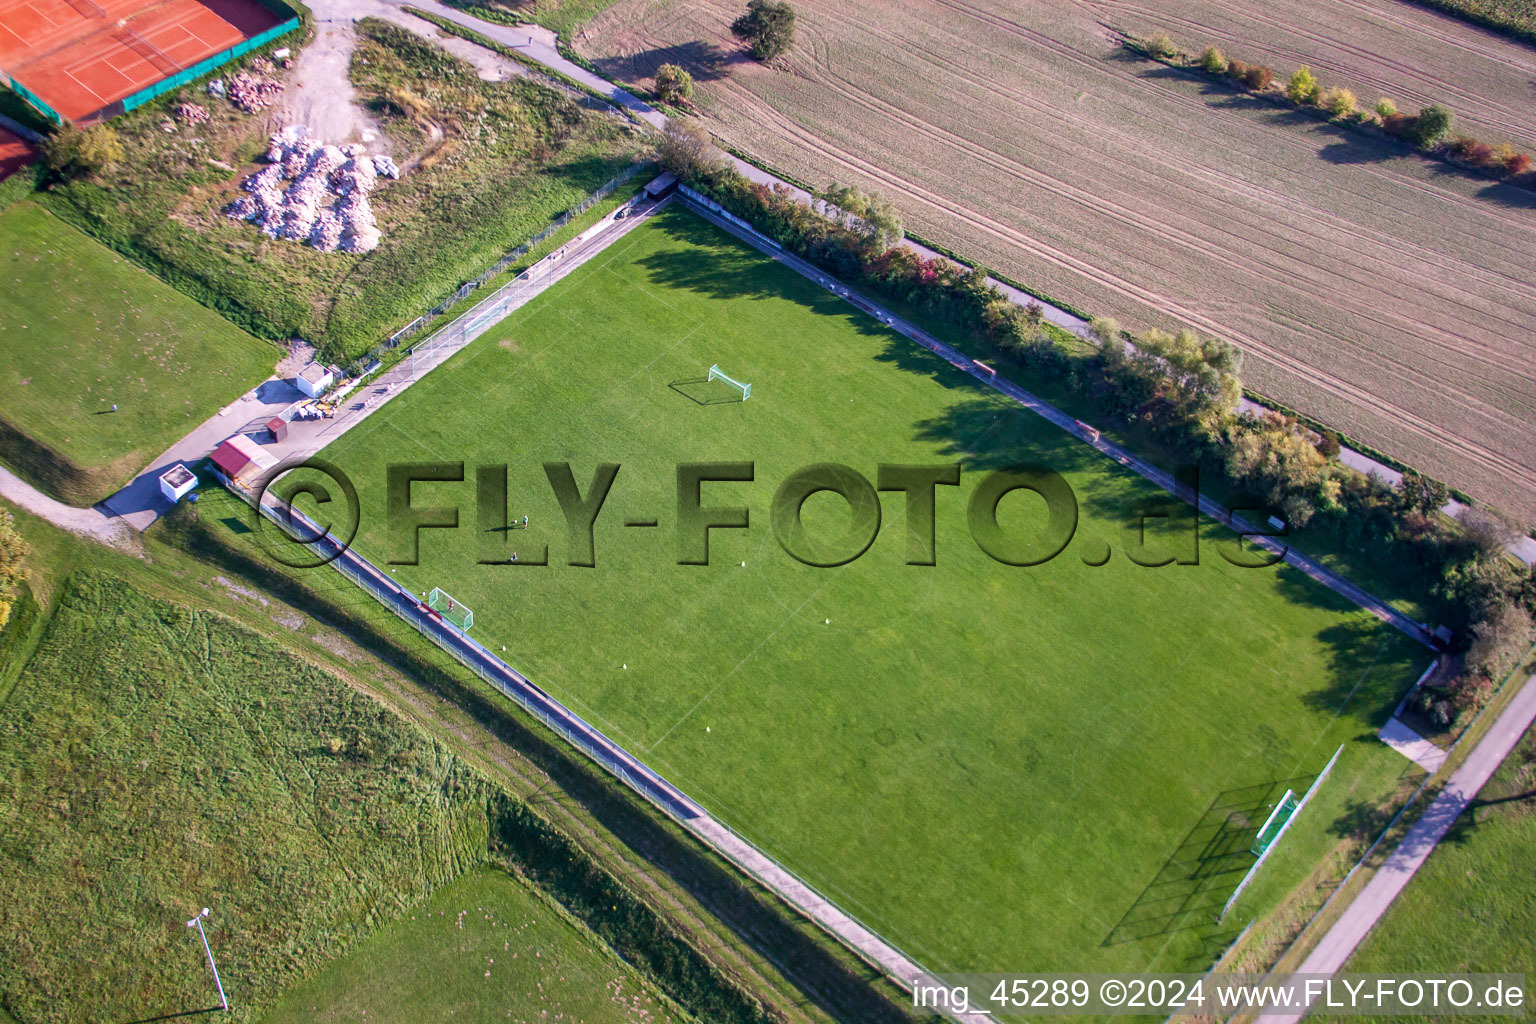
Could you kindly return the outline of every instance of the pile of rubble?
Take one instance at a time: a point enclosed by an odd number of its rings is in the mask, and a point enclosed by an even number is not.
[[[210,112],[203,106],[188,102],[181,102],[173,109],[177,119],[189,125],[194,125],[206,122],[210,119]]]
[[[249,114],[264,109],[278,100],[284,88],[281,82],[261,77],[253,76],[242,71],[235,74],[228,80],[227,91],[228,98],[237,106]]]
[[[273,135],[266,156],[268,166],[247,178],[241,187],[249,194],[241,197],[224,210],[229,217],[253,221],[267,236],[305,242],[324,252],[368,253],[378,245],[381,237],[368,198],[379,177],[397,178],[400,171],[388,156],[368,156],[361,145],[325,146],[303,137],[303,128],[289,127]]]

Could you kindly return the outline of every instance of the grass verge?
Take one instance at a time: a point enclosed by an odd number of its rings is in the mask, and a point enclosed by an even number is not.
[[[7,325],[0,337],[0,459],[39,488],[65,502],[86,506],[110,493],[181,436],[268,375],[281,354],[78,231],[33,202],[23,201],[0,212],[0,269],[6,287],[0,297],[0,319]]]

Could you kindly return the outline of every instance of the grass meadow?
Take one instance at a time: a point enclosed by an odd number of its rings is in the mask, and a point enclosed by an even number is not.
[[[657,215],[411,388],[322,454],[349,472],[363,498],[359,548],[420,593],[438,585],[475,610],[476,636],[813,884],[934,970],[1202,969],[1256,909],[1296,884],[1347,827],[1349,808],[1390,794],[1407,764],[1373,739],[1376,729],[1423,666],[1424,652],[1391,629],[1290,570],[1237,568],[1235,541],[1204,522],[1198,564],[1149,568],[1130,562],[1188,550],[1191,535],[1173,499],[838,300],[676,207]],[[810,568],[781,551],[768,520],[774,489],[795,470],[816,462],[846,463],[873,481],[878,464],[962,464],[961,486],[937,488],[936,565],[905,565],[911,542],[901,494],[886,494],[878,536],[863,557],[838,568]],[[1006,567],[982,553],[968,531],[966,504],[985,472],[1024,461],[1051,467],[1071,485],[1079,509],[1076,534],[1060,557],[1033,568]],[[679,462],[754,461],[753,482],[704,484],[704,505],[750,507],[750,527],[712,531],[708,565],[679,565],[676,466]],[[1341,743],[1341,765],[1234,916],[1217,928],[1214,915],[1251,860],[1245,849],[1268,806],[1287,786],[1301,789]],[[460,529],[421,531],[418,564],[410,564],[410,539],[386,526],[386,464],[464,461],[465,483],[416,483],[415,506],[459,506]],[[621,464],[595,529],[595,568],[572,567],[573,547],[542,463],[568,463],[584,495],[598,463]],[[529,529],[506,530],[476,513],[476,465],[508,465],[508,512]],[[818,493],[803,506],[810,539],[832,545],[850,523],[839,499]],[[1009,536],[1035,536],[1045,516],[1038,500],[1016,493],[999,503],[999,522]],[[748,402],[702,380],[713,363],[754,386]]]
[[[1529,868],[1536,853],[1536,729],[1522,739],[1353,956],[1346,969],[1353,972],[1459,972],[1524,973],[1527,977],[1527,1006],[1532,996],[1531,978],[1536,978],[1536,902]]]
[[[510,1024],[536,1024],[549,1020],[667,1024],[681,1020],[629,967],[509,873],[490,866],[468,871],[286,995],[263,1019],[265,1024],[349,1024],[356,1021],[399,1022],[506,1020]]]
[[[5,436],[3,462],[55,496],[76,504],[88,504],[105,496],[182,435],[268,375],[281,353],[276,347],[256,339],[31,202],[22,201],[0,213],[0,403],[0,432]]]
[[[112,575],[83,568],[64,581],[51,619],[0,712],[0,1003],[24,1022],[128,1021],[205,1009],[218,1003],[197,937],[184,924],[203,905],[236,1019],[245,1020],[287,986],[486,856],[485,785],[455,755],[336,677],[224,617],[154,597]]]

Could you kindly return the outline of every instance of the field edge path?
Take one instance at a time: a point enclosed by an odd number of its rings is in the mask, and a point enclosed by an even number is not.
[[[1340,971],[1455,823],[1536,720],[1536,675],[1531,675],[1465,762],[1448,779],[1442,791],[1297,969],[1300,974],[1330,975]],[[1269,1024],[1296,1024],[1310,1011],[1310,1007],[1297,1011],[1263,1013],[1257,1018]]]

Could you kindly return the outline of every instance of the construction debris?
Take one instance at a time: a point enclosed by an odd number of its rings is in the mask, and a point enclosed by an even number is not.
[[[276,101],[284,89],[282,83],[269,79],[253,76],[242,71],[237,73],[230,78],[228,84],[228,98],[237,106],[249,114],[266,108]]]
[[[176,118],[184,123],[193,125],[206,122],[211,118],[208,109],[200,105],[188,102],[182,102],[177,104],[174,110]]]
[[[380,177],[398,177],[398,169],[388,156],[368,156],[361,145],[322,145],[304,137],[304,128],[293,125],[271,136],[266,158],[268,165],[247,178],[241,187],[248,193],[227,206],[225,213],[232,218],[253,221],[267,236],[305,242],[320,250],[365,253],[377,247],[381,237],[368,198]]]

